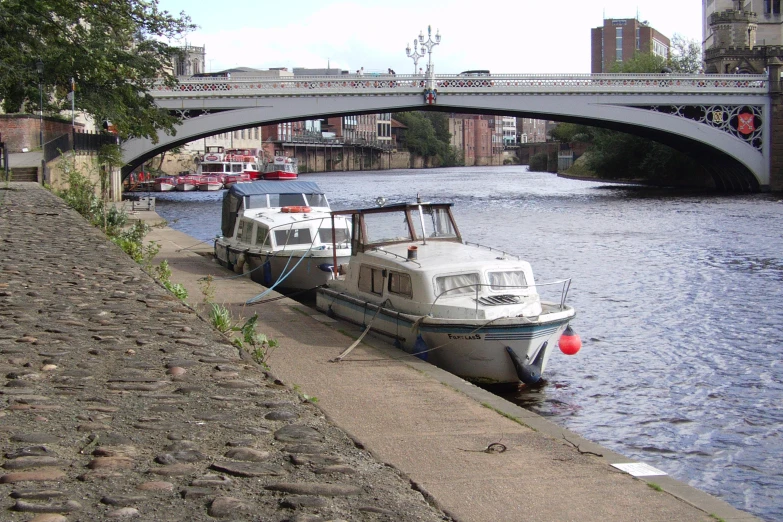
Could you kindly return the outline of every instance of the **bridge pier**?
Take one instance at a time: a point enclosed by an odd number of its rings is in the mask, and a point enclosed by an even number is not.
[[[771,148],[770,153],[770,171],[769,190],[773,192],[783,192],[783,91],[781,79],[781,68],[783,68],[783,62],[776,58],[772,58],[769,62],[769,89],[771,105],[771,128],[770,144]]]

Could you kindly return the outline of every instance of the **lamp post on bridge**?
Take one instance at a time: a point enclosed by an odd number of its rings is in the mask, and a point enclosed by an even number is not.
[[[427,40],[425,43],[423,31],[418,37],[418,40],[424,53],[425,48],[428,55],[428,61],[427,74],[430,78],[434,73],[433,65],[431,58],[432,49],[440,43],[441,37],[438,30],[435,36],[435,40],[432,39],[431,26],[428,26],[428,31]]]
[[[418,63],[419,59],[423,57],[426,53],[423,48],[420,52],[418,49],[418,41],[414,38],[414,47],[412,52],[411,48],[409,43],[406,48],[406,52],[407,56],[413,59],[414,63],[414,76],[418,71]]]

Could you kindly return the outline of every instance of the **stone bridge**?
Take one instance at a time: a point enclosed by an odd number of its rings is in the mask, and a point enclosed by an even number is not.
[[[579,123],[631,133],[666,144],[691,156],[706,167],[720,188],[726,190],[757,191],[783,184],[783,180],[773,181],[772,133],[773,91],[779,90],[779,82],[770,82],[768,75],[687,75],[665,74],[628,75],[608,74],[586,75],[502,75],[480,76],[452,75],[353,75],[280,78],[181,78],[174,88],[157,83],[150,91],[159,106],[176,113],[183,118],[174,135],[160,135],[157,143],[144,139],[132,139],[123,143],[124,175],[150,158],[166,150],[203,137],[266,124],[352,114],[430,110],[458,113],[494,114]]]

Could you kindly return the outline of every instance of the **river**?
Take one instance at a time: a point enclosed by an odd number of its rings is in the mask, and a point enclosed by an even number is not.
[[[463,238],[523,255],[531,262],[538,281],[573,278],[569,301],[578,311],[572,325],[583,340],[582,352],[571,358],[556,351],[549,363],[544,386],[509,397],[529,409],[604,446],[665,471],[672,476],[766,520],[783,520],[783,377],[781,359],[783,340],[783,233],[780,225],[783,203],[777,195],[713,195],[562,179],[548,173],[529,173],[524,166],[307,174],[299,180],[318,182],[336,209],[373,205],[375,198],[382,195],[390,202],[414,200],[419,193],[424,201],[451,201]],[[158,213],[173,227],[201,240],[213,239],[220,229],[220,193],[155,193]]]

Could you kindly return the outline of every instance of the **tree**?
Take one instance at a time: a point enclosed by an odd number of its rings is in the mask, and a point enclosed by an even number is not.
[[[44,87],[44,111],[60,111],[72,107],[67,99],[72,77],[76,84],[75,108],[92,116],[97,121],[111,120],[121,138],[146,137],[155,140],[158,128],[172,134],[176,119],[157,107],[147,91],[158,78],[170,86],[176,83],[171,71],[172,58],[180,53],[179,49],[166,43],[183,36],[195,27],[184,12],[177,16],[158,10],[158,0],[0,0],[0,97],[6,112],[17,112],[24,109],[30,112],[37,107],[39,82]],[[43,73],[39,75],[36,68],[39,60],[43,67]]]
[[[455,166],[463,163],[460,155],[450,144],[451,135],[448,130],[448,117],[445,113],[433,112],[406,112],[393,114],[394,119],[405,125],[407,129],[405,135],[404,146],[411,152],[430,160],[434,163],[441,166]]]
[[[600,177],[610,179],[641,179],[662,182],[680,179],[699,171],[697,163],[689,157],[665,145],[632,135],[604,129],[594,128],[591,134],[592,142],[589,148],[587,166]],[[612,72],[625,73],[660,73],[666,66],[676,73],[696,73],[701,67],[701,48],[695,41],[688,41],[676,33],[672,40],[670,58],[666,60],[650,52],[646,53],[636,52],[632,59],[622,62],[615,62],[612,67]],[[562,132],[567,138],[568,127]]]
[[[651,52],[646,52],[636,51],[630,60],[612,62],[609,72],[614,73],[638,74],[641,73],[660,73],[667,64],[666,59]]]
[[[673,72],[680,73],[698,73],[702,68],[702,54],[701,47],[697,41],[693,40],[687,40],[682,36],[675,33],[671,41],[669,61],[669,66]]]

